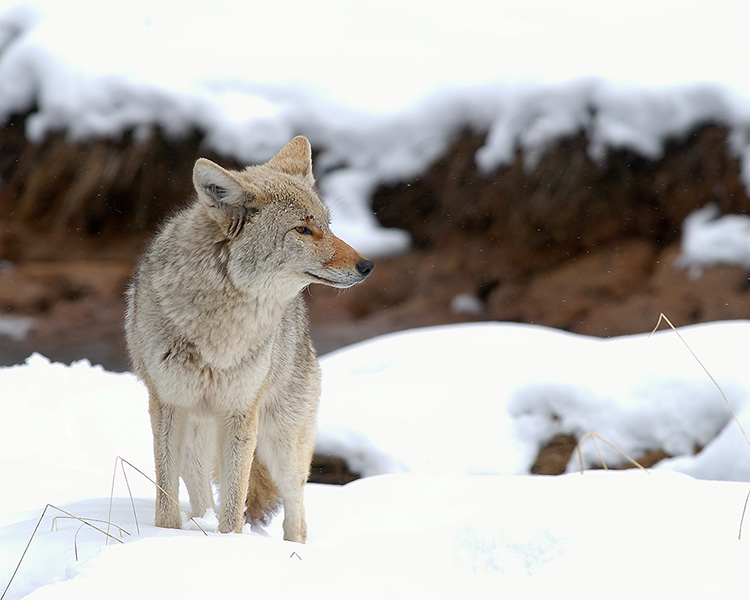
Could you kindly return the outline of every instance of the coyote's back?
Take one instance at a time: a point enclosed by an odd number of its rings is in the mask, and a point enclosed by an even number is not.
[[[306,312],[300,292],[312,282],[344,288],[361,282],[375,266],[330,232],[328,214],[314,187],[309,141],[297,136],[267,163],[232,172],[204,159],[197,160],[193,175],[197,199],[167,222],[139,263],[129,290],[125,324],[127,343],[134,370],[148,386],[157,482],[164,492],[157,492],[156,525],[180,528],[179,508],[167,496],[177,499],[180,476],[187,486],[193,515],[201,516],[214,504],[212,476],[220,483],[220,531],[241,531],[245,514],[248,521],[263,521],[283,503],[285,540],[305,541],[306,531],[302,496],[313,452],[319,396],[319,369],[309,336]]]

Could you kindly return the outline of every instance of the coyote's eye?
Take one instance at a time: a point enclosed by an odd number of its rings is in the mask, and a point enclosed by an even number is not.
[[[305,226],[299,226],[294,228],[296,232],[300,234],[301,235],[312,235],[313,233],[311,229],[309,227]]]

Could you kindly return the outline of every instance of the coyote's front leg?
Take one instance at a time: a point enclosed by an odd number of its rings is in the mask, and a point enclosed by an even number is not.
[[[184,424],[181,411],[174,406],[162,404],[158,396],[152,386],[148,386],[149,390],[149,407],[152,426],[157,490],[155,522],[157,527],[180,529],[181,524],[180,511],[177,503],[179,491],[179,456],[182,432]]]
[[[241,532],[244,522],[245,500],[247,496],[249,477],[252,460],[256,445],[259,421],[257,407],[253,407],[249,412],[227,416],[220,425],[221,430],[220,503],[219,531],[223,533],[234,532]]]

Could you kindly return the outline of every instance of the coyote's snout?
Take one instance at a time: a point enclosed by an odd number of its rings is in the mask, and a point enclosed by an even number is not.
[[[245,521],[264,521],[283,503],[285,539],[303,542],[307,536],[302,497],[313,452],[319,394],[319,368],[310,340],[302,290],[312,282],[343,288],[362,282],[375,266],[330,231],[328,211],[315,190],[309,141],[297,136],[267,163],[237,171],[227,170],[206,159],[198,159],[193,171],[197,200],[166,223],[138,265],[129,290],[125,325],[127,342],[134,369],[148,387],[157,484],[176,499],[181,476],[188,490],[193,514],[201,516],[214,502],[212,476],[219,482],[220,513],[219,527],[222,532],[240,531]],[[179,508],[162,492],[157,492],[156,526],[180,528]]]

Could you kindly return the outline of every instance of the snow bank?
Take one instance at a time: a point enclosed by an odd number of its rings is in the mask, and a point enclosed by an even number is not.
[[[660,157],[666,140],[684,135],[708,121],[731,129],[730,150],[741,158],[744,178],[750,188],[750,85],[744,74],[749,52],[742,27],[748,9],[729,0],[691,3],[637,1],[604,9],[585,0],[567,2],[564,9],[551,0],[528,4],[507,1],[475,0],[462,3],[459,12],[452,3],[404,4],[395,0],[357,6],[337,0],[314,3],[277,2],[258,8],[245,2],[181,3],[142,1],[107,7],[89,0],[30,0],[19,5],[0,3],[0,123],[15,113],[31,111],[26,134],[35,142],[52,130],[65,130],[72,138],[115,137],[132,129],[138,137],[156,126],[177,139],[197,128],[205,133],[206,147],[249,163],[267,159],[296,133],[308,136],[319,153],[316,166],[323,194],[336,207],[335,223],[364,253],[381,254],[402,251],[409,242],[404,233],[379,229],[368,205],[375,186],[414,178],[440,155],[457,132],[468,129],[487,133],[487,142],[475,157],[481,169],[492,170],[510,163],[521,148],[530,167],[558,138],[586,131],[591,158],[601,162],[609,148],[626,148],[650,158]]]
[[[703,457],[692,457],[695,448],[705,446],[708,453],[718,432],[735,440],[739,432],[720,393],[674,331],[602,340],[534,326],[509,324],[472,324],[419,330],[384,336],[323,357],[324,393],[319,420],[318,451],[345,457],[352,470],[368,475],[394,472],[496,474],[528,474],[540,448],[559,432],[580,438],[589,432],[597,433],[635,459],[654,448],[687,458],[671,467],[689,470]],[[738,352],[750,335],[750,322],[728,322],[683,328],[680,333],[720,385],[746,429],[750,432],[750,380],[744,374],[744,357]],[[750,447],[725,444],[726,454],[713,461],[716,472],[704,467],[694,473],[704,477],[750,481]],[[601,464],[595,444],[588,442],[582,448],[584,468]],[[600,449],[608,464],[623,464],[623,457],[605,446]],[[574,456],[569,469],[579,468]]]
[[[743,215],[719,215],[718,207],[710,204],[690,214],[684,222],[681,244],[681,252],[677,260],[679,266],[689,268],[698,277],[702,268],[720,264],[735,265],[750,269],[750,217]]]
[[[34,354],[22,366],[0,368],[0,396],[3,417],[0,421],[0,470],[16,493],[11,493],[8,486],[0,499],[0,523],[4,514],[45,506],[48,502],[65,503],[105,494],[106,490],[102,485],[111,480],[115,458],[120,455],[153,473],[153,462],[147,398],[143,385],[131,374],[110,373],[85,361],[78,362],[69,367]]]

